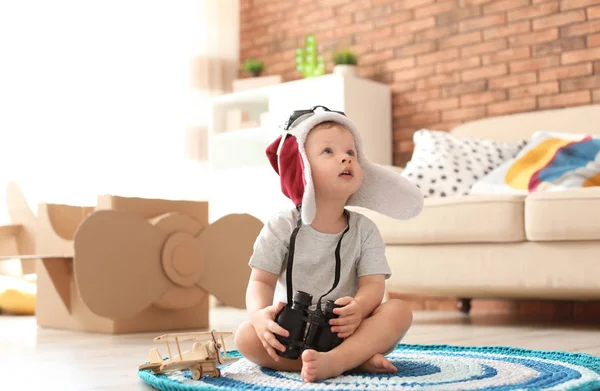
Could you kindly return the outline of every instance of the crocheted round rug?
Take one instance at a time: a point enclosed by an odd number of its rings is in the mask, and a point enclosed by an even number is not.
[[[346,373],[331,379],[309,383],[303,383],[298,373],[283,372],[262,368],[252,363],[233,350],[228,354],[241,359],[220,367],[221,377],[204,377],[195,381],[188,370],[155,375],[148,370],[138,371],[138,375],[144,382],[158,390],[264,390],[271,391],[305,389],[310,390],[437,390],[570,390],[585,391],[600,390],[600,358],[591,355],[554,351],[543,351],[504,347],[467,347],[444,345],[420,345],[402,344],[386,357],[396,366],[398,372],[391,374],[358,374]]]

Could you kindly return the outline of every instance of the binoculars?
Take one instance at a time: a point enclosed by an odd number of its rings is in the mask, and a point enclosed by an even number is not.
[[[326,300],[324,312],[318,305],[315,311],[309,310],[312,300],[312,295],[302,291],[296,291],[291,306],[289,303],[276,315],[275,319],[276,323],[289,332],[289,336],[285,337],[275,334],[278,341],[285,347],[285,351],[282,352],[276,349],[277,354],[282,357],[290,359],[297,359],[304,349],[313,349],[320,352],[323,352],[331,350],[340,344],[344,340],[338,337],[336,333],[331,332],[330,319],[337,318],[340,316],[333,313],[333,308],[338,308],[343,306],[335,304],[332,300]]]

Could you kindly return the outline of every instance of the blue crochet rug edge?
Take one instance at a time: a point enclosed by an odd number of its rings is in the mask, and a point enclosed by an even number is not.
[[[519,348],[507,346],[462,346],[442,344],[433,344],[429,345],[417,344],[401,344],[395,349],[396,353],[405,350],[433,351],[438,350],[445,350],[457,352],[476,352],[496,354],[508,354],[556,360],[583,366],[595,372],[600,376],[600,357],[585,353],[577,353],[555,350],[539,350]],[[200,383],[192,386],[173,382],[164,374],[155,375],[149,370],[138,370],[138,377],[150,386],[158,390],[165,391],[224,391],[224,388],[220,387],[216,388],[209,385]],[[596,391],[600,390],[600,381],[598,381],[573,388],[569,391]],[[228,355],[232,357],[242,357],[238,350],[229,350]]]

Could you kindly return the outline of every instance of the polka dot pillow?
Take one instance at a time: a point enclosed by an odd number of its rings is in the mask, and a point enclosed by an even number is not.
[[[526,145],[526,141],[516,142],[501,142],[456,136],[444,131],[423,130],[416,131],[413,137],[415,147],[411,160],[401,174],[420,188],[425,197],[446,197],[464,195],[468,194],[472,185],[485,175],[507,160],[512,158]]]

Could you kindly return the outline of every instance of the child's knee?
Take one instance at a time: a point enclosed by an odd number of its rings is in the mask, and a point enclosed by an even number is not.
[[[234,339],[237,350],[243,355],[254,350],[257,340],[260,344],[254,328],[250,322],[246,321],[241,324],[236,331],[234,335]]]
[[[394,318],[399,325],[404,330],[411,326],[413,319],[413,313],[411,309],[407,303],[401,300],[393,299],[391,302],[393,309]]]
[[[410,323],[412,323],[413,317],[413,313],[410,307],[407,303],[403,301],[398,299],[394,299],[395,307],[399,316],[400,317]]]
[[[408,304],[401,300],[397,299],[391,299],[380,305],[379,311],[385,311],[387,316],[384,318],[387,318],[393,327],[398,327],[399,332],[404,332],[411,326],[413,319],[413,313]]]

